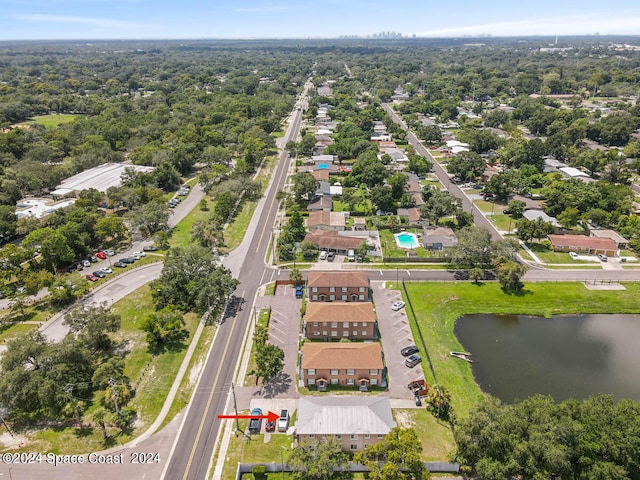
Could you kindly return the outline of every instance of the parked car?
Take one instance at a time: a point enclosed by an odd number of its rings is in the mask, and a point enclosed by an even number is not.
[[[570,257],[575,260],[578,259],[578,254],[575,252],[569,252]]]
[[[261,429],[262,419],[260,418],[253,418],[249,420],[249,425],[248,429],[250,433],[259,434]],[[262,410],[259,408],[255,408],[251,410],[251,416],[262,416]]]
[[[281,409],[280,417],[278,421],[278,431],[281,432],[286,432],[289,426],[290,418],[288,412],[288,410],[284,409],[282,411]]]
[[[98,261],[98,257],[96,255],[92,255],[88,258],[91,263],[97,263]]]
[[[112,265],[115,267],[121,268],[125,268],[127,265],[128,264],[121,262],[123,261],[117,261]]]
[[[411,345],[401,349],[401,355],[407,357],[411,355],[415,354],[419,352],[419,350],[415,345]]]
[[[108,256],[112,256],[116,254],[115,253],[113,250],[107,249],[103,251],[105,252],[104,253]]]
[[[98,281],[99,279],[98,277],[92,274],[88,274],[85,276],[89,281],[94,282]]]
[[[93,272],[93,275],[97,277],[102,278],[106,277],[106,273],[100,270],[98,270]]]
[[[132,257],[124,257],[119,261],[125,264],[131,264],[135,263],[135,259]]]
[[[410,368],[412,368],[421,363],[421,359],[420,355],[416,353],[408,357],[405,361],[405,365]]]
[[[99,270],[106,274],[109,274],[113,273],[113,270],[109,267],[103,267]]]
[[[327,251],[324,251],[324,250],[320,252],[319,259],[322,260],[326,260],[327,258]]]
[[[335,257],[335,253],[333,252],[329,252],[327,255],[327,261],[332,262],[334,261]]]
[[[606,255],[602,254],[599,254],[597,255],[599,259],[603,262],[607,262],[608,261],[608,257]]]
[[[146,253],[143,251],[134,251],[133,253],[132,251],[132,256],[146,257]]]
[[[302,286],[299,286],[299,285],[295,287],[295,297],[299,299],[303,297],[303,290]]]
[[[414,397],[415,401],[416,408],[422,406],[422,404],[420,396],[416,394]]]
[[[394,311],[398,311],[405,307],[405,302],[401,301],[397,301],[392,304],[391,309]]]
[[[364,256],[362,254],[358,254],[356,257],[356,261],[359,263],[363,263],[364,259]]]
[[[107,257],[106,253],[101,251],[96,253],[96,257],[102,260],[106,259]]]
[[[267,421],[265,424],[265,431],[268,432],[274,432],[276,427],[276,421],[274,420],[272,421]]]
[[[82,271],[84,268],[84,266],[82,262],[76,265],[76,270],[78,271]]]
[[[91,266],[91,262],[89,260],[85,259],[86,260],[82,260],[82,262],[81,262],[84,268],[85,267],[89,267]]]
[[[159,249],[153,245],[147,245],[143,247],[143,251],[156,251]]]

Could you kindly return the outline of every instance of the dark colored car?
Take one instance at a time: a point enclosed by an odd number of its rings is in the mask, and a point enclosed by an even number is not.
[[[98,281],[99,279],[98,277],[92,274],[88,274],[85,276],[89,281],[94,282]]]
[[[133,264],[135,261],[134,257],[125,257],[121,259],[120,262],[127,264]]]
[[[268,432],[274,432],[275,430],[276,425],[276,421],[267,421],[265,425],[265,431]]]
[[[248,429],[250,433],[256,434],[260,433],[261,428],[262,420],[261,418],[253,418],[249,420],[249,425]],[[255,416],[257,417],[262,416],[262,410],[259,408],[254,408],[251,412],[251,416]]]
[[[148,245],[143,247],[143,251],[156,251],[159,249],[153,245]]]
[[[116,261],[116,262],[112,264],[114,265],[112,266],[120,268],[124,268],[128,265],[120,261]]]
[[[106,273],[99,270],[93,272],[93,275],[97,277],[102,278],[106,277]]]
[[[298,298],[302,298],[303,296],[303,291],[302,286],[296,286],[295,291],[295,297]]]
[[[98,257],[96,255],[92,255],[89,257],[89,261],[92,263],[97,263],[98,261]]]
[[[410,356],[419,352],[419,350],[415,345],[411,345],[401,349],[401,355],[406,357]]]
[[[333,252],[329,252],[327,256],[327,260],[331,262],[335,259],[335,253]]]

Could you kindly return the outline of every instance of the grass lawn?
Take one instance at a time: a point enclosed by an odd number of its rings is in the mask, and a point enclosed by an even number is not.
[[[0,325],[0,345],[6,344],[15,337],[28,332],[38,327],[38,325],[33,323],[4,323]]]
[[[544,244],[533,242],[526,245],[545,263],[554,264],[563,264],[590,265],[598,267],[596,268],[601,268],[599,262],[592,262],[585,260],[573,260],[569,254],[564,252],[556,252],[550,249]]]
[[[515,228],[516,221],[512,219],[509,215],[500,213],[495,215],[495,213],[487,217],[498,229],[505,232],[511,230]]]
[[[417,318],[413,317],[412,309],[407,309],[414,337],[421,348],[416,320],[419,325],[439,383],[447,388],[451,394],[452,404],[458,416],[466,416],[469,410],[482,394],[473,377],[469,364],[452,358],[448,352],[462,349],[453,332],[456,320],[464,314],[526,314],[547,317],[555,314],[594,313],[640,313],[640,284],[625,284],[627,291],[588,291],[581,283],[562,283],[561,287],[556,283],[538,283],[526,284],[522,293],[515,295],[505,294],[496,283],[463,283],[457,284],[428,282],[424,283],[406,283],[407,291]],[[435,383],[427,363],[424,367],[428,383]],[[560,287],[563,295],[557,295]]]
[[[474,203],[481,211],[486,212],[501,213],[507,206],[505,203],[497,201],[491,202],[484,200],[474,200]]]
[[[241,243],[247,231],[248,227],[258,202],[244,202],[241,210],[234,218],[224,233],[225,246],[219,249],[222,252],[228,252],[238,247]]]
[[[49,128],[50,127],[55,127],[61,124],[65,123],[69,123],[75,120],[78,115],[70,114],[54,114],[50,115],[37,116],[33,118],[33,123],[39,124]],[[30,122],[24,122],[27,123],[32,123]]]
[[[191,229],[194,223],[198,221],[206,221],[212,213],[212,210],[207,211],[203,211],[198,207],[196,207],[173,228],[171,238],[169,239],[169,243],[172,248],[179,247],[185,247],[191,243],[192,243],[191,234]],[[211,207],[214,203],[210,196],[206,196],[207,202]]]
[[[252,386],[256,385],[256,376],[248,373],[255,369],[256,367],[255,357],[256,353],[256,346],[254,341],[252,339],[251,344],[251,350],[249,362],[247,368],[247,374],[243,382],[243,386]],[[261,309],[258,316],[258,321],[257,325],[263,327],[268,327],[270,316],[270,309]]]
[[[393,410],[394,418],[397,424],[403,427],[413,427],[418,435],[423,447],[422,457],[424,461],[443,461],[455,448],[455,443],[452,432],[448,424],[439,421],[429,412],[424,408],[419,409],[399,409]]]

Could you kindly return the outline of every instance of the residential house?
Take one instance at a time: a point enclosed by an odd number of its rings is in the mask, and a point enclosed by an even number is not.
[[[577,179],[581,180],[585,182],[594,182],[595,180],[586,173],[576,168],[566,166],[568,167],[561,167],[558,169],[566,178],[573,179]]]
[[[306,337],[313,340],[339,340],[343,338],[354,340],[376,339],[378,334],[376,324],[376,316],[372,302],[350,302],[334,301],[340,294],[335,287],[330,287],[330,303],[320,302],[307,302],[303,326]]]
[[[323,181],[328,182],[330,173],[329,170],[315,170],[311,172],[310,172],[314,177],[317,181]]]
[[[396,425],[393,419],[389,398],[381,396],[327,396],[319,397],[302,396],[298,402],[298,414],[295,429],[295,436],[296,442],[312,439],[321,439],[332,435],[341,442],[343,452],[355,452],[364,450],[368,446],[381,442]]]
[[[318,181],[318,185],[316,190],[315,193],[316,196],[330,196],[331,194],[331,187],[328,181]]]
[[[341,232],[334,230],[328,230],[316,229],[311,231],[303,239],[317,245],[320,250],[325,250],[329,252],[334,252],[340,254],[346,255],[350,249],[356,250],[362,243],[364,239],[356,237],[351,237],[340,235]]]
[[[386,386],[381,348],[379,342],[328,343],[306,341],[301,350],[301,365],[300,378],[305,387],[317,387],[321,392],[331,385],[357,387],[365,392],[369,386]],[[330,337],[332,330],[328,327],[321,333]]]
[[[441,250],[453,247],[458,244],[458,239],[452,229],[448,227],[425,227],[423,230],[422,241],[425,249],[430,250]]]
[[[607,256],[615,256],[618,252],[618,246],[616,242],[609,238],[601,238],[589,237],[581,235],[547,235],[554,250],[564,252],[582,252],[592,254],[603,254]]]
[[[358,231],[362,231],[366,230],[366,217],[360,217],[352,216],[354,223],[354,230]]]
[[[307,223],[308,230],[318,229],[325,230],[345,230],[346,226],[346,219],[344,213],[342,212],[314,211],[316,212],[310,212]]]
[[[420,212],[415,206],[410,208],[397,208],[397,215],[401,218],[406,219],[409,225],[413,225],[428,224],[428,220],[422,220]]]
[[[333,202],[331,196],[327,196],[321,195],[323,196],[317,196],[312,199],[308,204],[307,209],[309,212],[313,212],[322,211],[329,212],[332,210],[332,206]]]
[[[606,229],[593,229],[590,233],[591,237],[600,238],[608,238],[614,241],[617,245],[619,249],[627,249],[629,246],[629,241],[614,230]]]
[[[555,217],[550,216],[540,209],[526,209],[523,213],[523,217],[530,221],[534,221],[540,219],[545,222],[551,223],[556,230],[560,230],[561,226]]]
[[[330,301],[333,295],[337,301],[363,302],[370,302],[370,289],[368,273],[363,271],[309,271],[307,278],[307,298],[309,302],[319,301],[324,302]]]

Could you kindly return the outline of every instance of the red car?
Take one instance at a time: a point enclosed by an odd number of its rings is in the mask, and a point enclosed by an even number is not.
[[[267,432],[271,432],[275,431],[276,421],[268,421],[265,425],[265,431]]]
[[[95,282],[99,280],[100,279],[96,276],[92,274],[87,274],[86,276],[87,280],[92,281],[90,282]]]
[[[103,251],[96,253],[96,257],[103,260],[107,258],[107,256]]]

